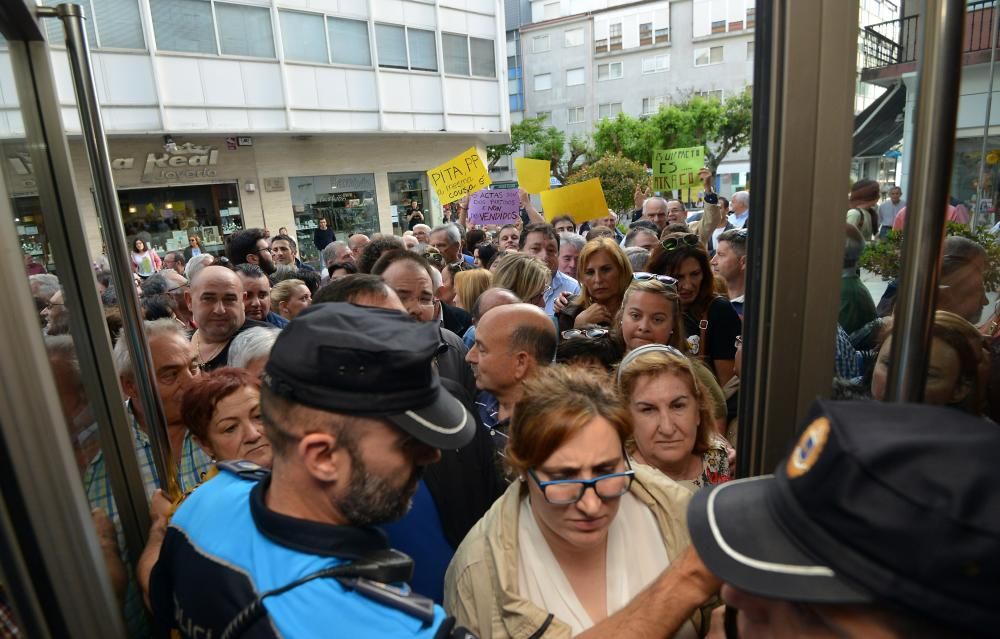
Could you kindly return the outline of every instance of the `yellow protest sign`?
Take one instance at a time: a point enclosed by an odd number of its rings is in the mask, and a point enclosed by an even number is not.
[[[689,188],[697,188],[701,183],[697,173],[704,165],[704,146],[697,146],[653,151],[653,189],[657,191],[670,191]]]
[[[487,187],[492,183],[484,164],[475,147],[469,149],[442,164],[427,171],[432,186],[435,190],[441,203],[446,204],[456,201],[471,193]]]
[[[536,194],[550,189],[550,162],[547,160],[540,160],[524,158],[515,158],[514,163],[519,187],[523,189],[530,194]]]
[[[599,179],[594,178],[583,182],[564,186],[555,190],[542,191],[540,195],[545,218],[549,221],[560,215],[570,215],[578,224],[591,220],[608,216],[608,208],[601,184]]]

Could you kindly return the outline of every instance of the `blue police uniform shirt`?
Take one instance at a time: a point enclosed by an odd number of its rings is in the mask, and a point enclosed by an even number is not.
[[[385,536],[378,529],[335,526],[284,516],[268,509],[263,501],[270,477],[257,482],[224,470],[196,490],[174,514],[150,582],[150,597],[157,627],[165,635],[174,628],[184,637],[218,637],[239,613],[262,593],[282,587],[305,576],[388,547]],[[440,606],[433,606],[433,622],[427,623],[403,610],[380,603],[342,585],[337,579],[318,578],[262,601],[268,615],[250,627],[244,637],[316,637],[339,636],[357,638],[410,637],[433,638],[446,618]]]
[[[415,561],[414,574],[411,585],[415,592],[430,598],[439,604],[443,602],[445,573],[455,551],[447,541],[440,520],[440,514],[431,494],[423,480],[420,480],[410,510],[399,521],[381,526],[388,536],[391,547],[406,553]]]

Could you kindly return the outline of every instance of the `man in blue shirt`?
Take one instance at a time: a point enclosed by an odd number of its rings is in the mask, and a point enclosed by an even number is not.
[[[413,561],[392,549],[376,525],[400,518],[410,507],[424,468],[440,459],[440,449],[459,449],[474,438],[476,423],[465,407],[442,386],[433,363],[440,344],[439,328],[433,323],[419,323],[396,311],[329,302],[308,308],[279,335],[262,378],[261,417],[275,454],[271,473],[245,461],[220,464],[221,473],[197,489],[174,514],[151,578],[150,599],[156,624],[163,635],[174,632],[184,637],[254,636],[258,637],[326,637],[332,632],[348,637],[464,637],[438,605],[408,589]]]
[[[545,312],[550,315],[554,314],[554,304],[564,292],[568,298],[579,294],[580,286],[577,280],[559,271],[558,264],[560,245],[560,239],[553,226],[545,223],[535,223],[526,226],[519,239],[519,248],[520,252],[537,257],[547,264],[552,275],[552,281],[550,287],[544,292]]]
[[[729,223],[735,228],[739,229],[745,227],[749,217],[749,192],[745,191],[738,191],[732,195],[731,202],[732,212],[728,217]]]

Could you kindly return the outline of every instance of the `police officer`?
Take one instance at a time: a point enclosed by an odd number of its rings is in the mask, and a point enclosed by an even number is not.
[[[150,599],[157,625],[164,635],[174,630],[184,637],[464,637],[439,606],[407,589],[413,561],[389,548],[385,536],[374,526],[397,519],[407,511],[423,468],[440,457],[440,449],[459,449],[474,437],[474,419],[442,386],[432,362],[441,345],[438,326],[414,321],[399,312],[338,303],[317,305],[303,312],[276,340],[263,376],[260,413],[275,454],[271,473],[246,462],[220,463],[221,473],[201,486],[182,504],[173,517],[151,579]]]
[[[728,606],[738,608],[738,637],[908,639],[997,636],[1000,622],[1000,495],[994,470],[1000,455],[1000,429],[996,424],[953,409],[920,405],[821,401],[814,406],[812,418],[789,457],[773,475],[728,482],[696,495],[690,505],[688,519],[693,543],[706,566],[723,581],[722,595]]]

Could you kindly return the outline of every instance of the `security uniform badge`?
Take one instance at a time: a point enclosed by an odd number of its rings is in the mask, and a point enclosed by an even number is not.
[[[828,418],[821,416],[814,420],[803,432],[786,463],[786,474],[792,479],[802,476],[812,468],[820,455],[829,437],[830,423]]]
[[[269,476],[270,472],[268,469],[248,460],[232,460],[228,461],[220,461],[216,463],[216,467],[221,472],[228,472],[248,481],[259,481]]]
[[[701,341],[700,336],[696,335],[692,335],[687,337],[686,342],[687,340],[688,351],[690,355],[695,356],[699,355],[701,348]]]

